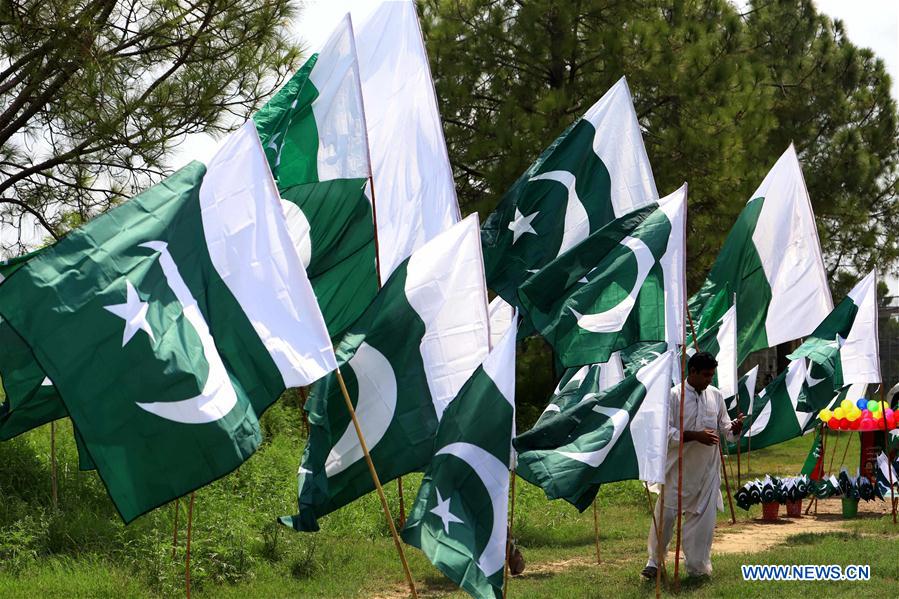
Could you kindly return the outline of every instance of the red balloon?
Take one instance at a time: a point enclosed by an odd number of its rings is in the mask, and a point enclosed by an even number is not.
[[[874,421],[870,418],[862,418],[860,428],[863,431],[870,431],[874,429]]]
[[[841,418],[843,419],[840,419],[840,430],[851,430],[851,423],[848,419],[844,418]]]
[[[860,419],[855,419],[857,420],[850,421],[850,426],[851,430],[858,430],[860,426]]]
[[[827,422],[827,426],[831,429],[834,430],[838,429],[838,421],[839,419],[831,417]]]

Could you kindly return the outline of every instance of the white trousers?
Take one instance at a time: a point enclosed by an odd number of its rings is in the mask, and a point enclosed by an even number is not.
[[[698,514],[685,512],[682,521],[682,546],[688,575],[709,575],[713,572],[710,555],[716,521],[716,503],[710,500],[704,511]],[[662,540],[666,562],[668,546],[673,535],[676,518],[676,506],[665,505],[665,517],[661,524],[662,528]],[[658,567],[657,561],[659,545],[658,535],[655,527],[651,524],[648,537],[648,557],[647,566]],[[660,503],[657,499],[655,510],[655,522],[659,522],[660,516]]]

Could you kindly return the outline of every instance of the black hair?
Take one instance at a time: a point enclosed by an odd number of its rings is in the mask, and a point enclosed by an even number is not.
[[[712,354],[708,352],[701,351],[696,353],[689,358],[688,365],[688,372],[707,370],[716,368],[718,366],[718,362]]]

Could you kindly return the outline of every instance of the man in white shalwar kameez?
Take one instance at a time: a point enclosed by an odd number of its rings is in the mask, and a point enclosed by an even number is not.
[[[710,555],[717,512],[724,509],[720,486],[719,430],[725,432],[728,440],[734,441],[742,428],[742,415],[733,421],[729,418],[724,400],[720,391],[711,385],[717,365],[715,358],[707,352],[698,352],[689,359],[684,401],[684,427],[682,496],[682,547],[688,576],[709,576],[712,571]],[[681,386],[677,385],[670,390],[669,401],[668,452],[664,493],[664,519],[662,523],[662,545],[667,553],[677,515],[679,424]],[[648,559],[646,568],[640,573],[646,578],[655,580],[659,553],[659,539],[655,527],[651,524],[648,539]],[[661,501],[657,501],[655,509],[655,521],[659,522]]]

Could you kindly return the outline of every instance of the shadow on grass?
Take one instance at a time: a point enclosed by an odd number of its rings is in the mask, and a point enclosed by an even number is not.
[[[831,533],[802,533],[788,537],[786,541],[787,545],[813,545],[820,544],[828,540],[857,541],[863,537],[857,532],[833,532]]]

